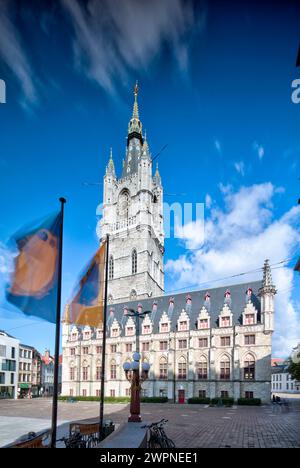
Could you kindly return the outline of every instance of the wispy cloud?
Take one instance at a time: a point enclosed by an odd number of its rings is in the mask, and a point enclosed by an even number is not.
[[[265,153],[264,147],[256,141],[254,141],[252,146],[254,151],[255,151],[257,155],[260,160],[262,159]]]
[[[172,280],[172,288],[176,289],[220,278],[255,269],[263,264],[265,258],[269,258],[271,263],[292,257],[295,249],[300,246],[298,232],[300,221],[300,207],[294,207],[285,213],[281,218],[274,220],[273,198],[278,195],[278,191],[270,182],[241,188],[238,192],[229,191],[224,195],[225,205],[223,209],[219,207],[214,208],[206,219],[205,226],[205,242],[199,238],[195,223],[192,223],[182,231],[186,234],[185,243],[187,249],[198,249],[181,256],[175,260],[169,260],[166,265],[166,270]],[[292,267],[283,266],[273,270],[273,278],[278,291],[276,298],[275,329],[274,338],[274,354],[279,355],[288,355],[292,347],[296,345],[300,336],[299,305],[294,302],[292,295],[292,291],[294,279]],[[262,278],[262,272],[255,274],[240,276],[239,281],[243,282]],[[228,279],[217,284],[228,285]],[[238,282],[238,278],[233,278],[232,283]]]
[[[245,166],[243,161],[238,161],[240,162],[236,162],[235,161],[234,166],[237,172],[243,176],[245,175]]]
[[[34,84],[33,73],[32,69],[24,49],[20,35],[17,29],[11,20],[9,8],[10,3],[5,0],[0,0],[0,57],[19,82],[23,91],[23,95],[20,102],[25,106],[35,104],[37,103],[38,99],[36,88]]]
[[[217,139],[214,140],[214,145],[216,149],[219,154],[222,154],[222,149],[220,141]]]
[[[186,71],[188,67],[188,58],[190,31],[203,26],[204,22],[204,15],[196,15],[194,9],[193,2],[185,2],[181,0],[153,0],[149,1],[135,0],[120,1],[104,0],[100,1],[90,0],[84,4],[79,3],[78,0],[61,0],[62,4],[70,17],[75,31],[74,46],[76,65],[78,69],[92,79],[109,92],[114,92],[116,78],[126,81],[130,72],[134,70],[146,70],[151,61],[158,56],[163,45],[168,45],[175,56],[180,69]]]

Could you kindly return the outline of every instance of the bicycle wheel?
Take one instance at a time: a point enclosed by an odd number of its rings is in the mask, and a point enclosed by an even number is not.
[[[164,448],[161,439],[155,436],[150,436],[149,442],[148,443],[148,447],[151,448]]]

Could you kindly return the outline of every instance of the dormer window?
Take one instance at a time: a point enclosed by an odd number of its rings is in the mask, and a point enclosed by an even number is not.
[[[221,317],[221,327],[229,327],[230,325],[230,316],[224,316],[226,317]]]
[[[257,323],[257,311],[252,302],[249,301],[246,305],[242,315],[243,315],[243,325],[253,325]]]
[[[134,327],[132,326],[128,326],[126,329],[126,335],[129,336],[133,336],[134,334]]]
[[[165,323],[161,323],[160,326],[160,331],[161,333],[165,333],[169,332],[169,323],[167,322]]]
[[[119,329],[117,328],[113,328],[111,334],[112,337],[118,337],[119,333]]]
[[[151,332],[151,327],[148,323],[148,325],[143,325],[143,334],[150,334]]]
[[[84,331],[84,340],[86,340],[90,339],[90,331],[86,331],[85,333]]]
[[[179,331],[186,331],[188,328],[187,321],[181,321],[179,324]]]
[[[76,341],[77,339],[77,332],[73,332],[71,335],[71,337],[72,341]]]
[[[255,324],[255,314],[245,314],[245,323],[246,325]]]
[[[208,319],[199,319],[199,328],[202,329],[207,329],[209,328]]]

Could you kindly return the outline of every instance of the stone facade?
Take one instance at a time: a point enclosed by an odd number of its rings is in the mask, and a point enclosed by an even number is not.
[[[235,285],[230,287],[230,291],[223,288],[193,292],[188,295],[178,294],[171,298],[164,296],[154,299],[111,305],[107,330],[106,381],[105,388],[106,396],[129,396],[129,387],[122,366],[125,361],[129,361],[136,346],[136,325],[132,318],[125,317],[124,313],[130,308],[153,311],[140,324],[140,348],[143,361],[147,361],[150,365],[149,379],[143,384],[143,393],[148,396],[166,396],[172,401],[178,401],[179,392],[186,398],[204,396],[212,398],[221,396],[259,398],[264,402],[268,402],[270,398],[271,364],[271,345],[272,331],[265,316],[270,314],[269,302],[261,299],[270,291],[263,281],[249,284]],[[102,330],[63,325],[63,380],[62,395],[99,396],[102,343]],[[263,269],[269,269],[268,263]]]
[[[110,269],[108,289],[109,302],[114,303],[134,299],[139,299],[158,296],[164,292],[164,278],[163,261],[164,243],[163,220],[163,190],[159,173],[157,168],[154,177],[152,173],[152,158],[146,138],[142,133],[142,125],[139,118],[137,100],[137,90],[135,90],[135,98],[132,118],[129,123],[127,140],[126,157],[123,163],[123,169],[121,177],[117,178],[111,152],[104,179],[103,200],[103,215],[98,228],[99,237],[104,239],[107,233],[110,237],[109,247]]]
[[[143,385],[143,393],[148,396],[167,396],[170,401],[178,401],[179,396],[185,400],[191,397],[205,396],[212,398],[221,396],[259,398],[266,402],[270,400],[271,362],[271,341],[274,324],[274,299],[275,289],[268,260],[263,267],[263,278],[261,282],[231,286],[229,291],[225,287],[168,297],[163,295],[164,285],[163,257],[164,249],[163,214],[163,190],[158,169],[152,178],[152,160],[146,138],[142,134],[142,125],[139,119],[137,103],[137,90],[136,88],[133,115],[129,123],[126,154],[121,178],[117,179],[111,154],[104,178],[103,215],[99,229],[100,239],[110,234],[109,261],[109,317],[107,325],[106,370],[105,396],[129,396],[130,390],[122,365],[131,358],[136,346],[136,326],[140,327],[140,348],[143,360],[150,364],[149,378]],[[102,330],[67,325],[63,323],[63,349],[62,394],[73,396],[100,396],[100,387],[102,342]],[[138,325],[125,312],[129,309],[151,311]]]

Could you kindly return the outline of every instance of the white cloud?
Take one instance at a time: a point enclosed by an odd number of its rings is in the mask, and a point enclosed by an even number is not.
[[[212,205],[213,202],[211,196],[208,194],[206,194],[205,201],[205,207],[208,209],[210,209]]]
[[[238,161],[240,162],[235,162],[234,165],[235,168],[238,173],[240,173],[243,177],[245,174],[245,166],[243,161]]]
[[[265,153],[264,147],[260,144],[257,143],[257,141],[254,141],[252,147],[253,145],[253,149],[257,154],[260,160],[262,159]]]
[[[221,154],[222,153],[222,149],[220,141],[216,139],[214,142],[214,145],[219,154]]]
[[[205,241],[203,245],[196,228],[191,222],[182,232],[186,234],[185,241],[186,249],[200,248],[179,257],[177,260],[169,260],[166,265],[166,271],[170,276],[173,282],[172,288],[177,289],[192,285],[200,284],[262,267],[264,260],[269,257],[271,264],[291,257],[296,246],[300,245],[297,227],[300,223],[300,207],[294,207],[278,219],[274,220],[272,199],[278,195],[276,189],[270,182],[247,187],[243,187],[237,192],[227,191],[224,195],[224,209],[216,208],[211,210],[210,215],[205,224]],[[296,306],[292,298],[293,276],[293,269],[285,266],[273,269],[273,278],[278,291],[276,298],[275,329],[273,344],[273,354],[283,356],[288,355],[292,347],[296,345],[300,337],[300,321]],[[262,278],[262,271],[218,282],[212,282],[211,286],[227,285]]]
[[[17,29],[14,25],[10,18],[8,10],[8,3],[4,2],[4,0],[0,0],[0,57],[15,76],[21,85],[23,92],[22,104],[25,105],[37,103],[38,99],[33,79],[33,73],[29,62],[25,52],[24,51],[20,36]]]
[[[202,28],[205,20],[205,14],[195,15],[193,3],[180,0],[153,0],[149,2],[138,0],[130,0],[117,2],[109,0],[96,1],[90,0],[85,4],[81,4],[76,0],[61,0],[62,4],[70,17],[75,31],[74,50],[78,69],[85,72],[89,78],[93,79],[108,91],[114,92],[114,82],[116,78],[126,81],[129,73],[135,70],[146,70],[150,62],[158,56],[163,45],[168,44],[176,58],[180,69],[186,71],[188,67],[189,32],[197,27]]]

